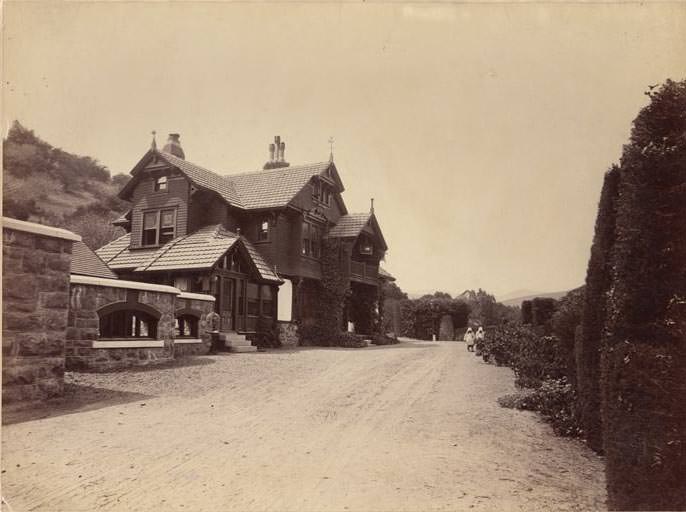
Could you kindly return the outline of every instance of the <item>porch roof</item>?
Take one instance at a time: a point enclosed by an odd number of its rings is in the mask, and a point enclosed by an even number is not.
[[[131,269],[135,272],[142,272],[210,269],[230,249],[238,242],[243,246],[255,269],[260,278],[267,281],[282,282],[262,255],[245,238],[226,230],[220,225],[210,225],[202,228],[191,234],[176,238],[160,248],[129,250],[130,234],[125,235],[97,251],[98,255],[113,269]]]

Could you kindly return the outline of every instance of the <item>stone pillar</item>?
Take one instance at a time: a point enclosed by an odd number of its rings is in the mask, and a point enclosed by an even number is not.
[[[74,241],[81,241],[80,237],[68,231],[3,217],[3,321],[2,344],[3,351],[2,398],[4,406],[21,402],[26,404],[62,394],[64,386],[65,354],[65,342],[69,302],[70,272],[72,245]]]

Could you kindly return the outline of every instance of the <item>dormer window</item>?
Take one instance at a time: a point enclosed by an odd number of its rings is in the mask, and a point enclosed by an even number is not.
[[[359,247],[360,247],[360,254],[367,255],[372,255],[373,253],[373,245],[370,239],[366,238],[362,239],[361,239]]]
[[[269,222],[267,218],[263,218],[258,227],[257,237],[257,241],[269,241]]]
[[[173,239],[175,235],[175,209],[168,209],[166,210],[160,210],[144,212],[143,218],[142,246],[150,246],[162,245]]]
[[[157,191],[167,191],[168,189],[168,180],[167,176],[160,176],[162,177],[158,177],[155,181],[154,190]]]
[[[312,182],[312,196],[315,201],[330,207],[332,193],[328,185],[325,183],[317,179]]]

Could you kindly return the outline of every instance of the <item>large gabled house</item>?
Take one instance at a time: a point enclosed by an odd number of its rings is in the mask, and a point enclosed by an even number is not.
[[[274,326],[277,320],[313,322],[311,305],[318,301],[316,282],[321,279],[322,241],[327,237],[340,239],[341,270],[350,283],[351,292],[345,320],[368,331],[367,313],[354,306],[357,296],[375,296],[380,282],[379,263],[384,257],[387,246],[372,208],[366,213],[349,214],[341,195],[344,187],[332,157],[326,162],[291,166],[284,159],[285,145],[278,136],[270,147],[269,160],[260,171],[223,175],[189,162],[186,158],[177,134],[171,134],[163,150],[157,149],[155,142],[131,171],[132,178],[120,192],[119,197],[132,203],[131,210],[114,222],[126,229],[127,234],[98,250],[97,254],[119,278],[175,286],[183,291],[209,294],[216,297],[216,310],[221,315],[223,332],[253,333],[261,326]]]

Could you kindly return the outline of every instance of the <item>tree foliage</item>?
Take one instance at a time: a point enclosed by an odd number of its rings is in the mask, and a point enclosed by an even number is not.
[[[109,224],[128,208],[128,204],[118,199],[116,193],[127,180],[128,176],[118,175],[112,180],[108,169],[91,157],[74,155],[52,146],[15,120],[3,142],[3,215],[23,220],[27,220],[70,229],[80,234],[91,248],[97,248],[121,234],[121,230],[115,228]]]
[[[624,148],[620,163],[615,235],[610,268],[610,284],[602,349],[602,413],[604,446],[607,462],[608,503],[612,509],[686,509],[686,359],[686,197],[686,82],[668,82],[649,93],[651,101],[635,119],[629,143]]]

